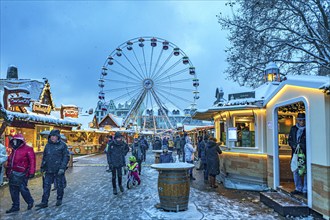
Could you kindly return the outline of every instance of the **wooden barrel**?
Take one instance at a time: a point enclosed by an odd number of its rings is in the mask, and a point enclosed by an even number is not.
[[[188,205],[190,188],[190,183],[188,174],[187,170],[159,170],[158,186],[158,190],[160,201],[160,207],[168,211],[182,211],[188,209]]]

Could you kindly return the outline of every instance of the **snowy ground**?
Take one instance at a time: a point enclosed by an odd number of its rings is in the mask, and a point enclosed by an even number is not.
[[[68,169],[66,174],[68,183],[65,193],[62,206],[58,207],[55,206],[56,198],[56,192],[52,192],[50,198],[49,207],[44,209],[38,210],[34,209],[27,211],[26,209],[27,205],[21,197],[21,211],[16,213],[9,214],[5,214],[5,210],[9,209],[11,205],[9,190],[7,186],[0,188],[0,220],[11,219],[94,219],[183,219],[280,219],[285,219],[259,201],[259,193],[247,191],[230,190],[223,188],[221,184],[217,190],[210,189],[203,183],[202,176],[202,171],[195,171],[196,180],[191,183],[189,206],[187,211],[177,212],[168,212],[154,208],[159,201],[157,185],[158,172],[150,167],[154,160],[153,154],[149,152],[147,157],[147,161],[142,168],[141,185],[130,190],[125,187],[125,192],[117,195],[112,195],[111,174],[106,172],[106,159],[104,155],[98,155],[78,158],[73,168]],[[29,183],[29,187],[36,204],[40,202],[42,194],[41,184],[41,177],[32,179]]]

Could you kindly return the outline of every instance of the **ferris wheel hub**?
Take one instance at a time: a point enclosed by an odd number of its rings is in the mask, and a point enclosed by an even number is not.
[[[148,79],[144,79],[143,82],[143,87],[148,90],[149,90],[153,87],[154,83],[152,79],[146,78]]]

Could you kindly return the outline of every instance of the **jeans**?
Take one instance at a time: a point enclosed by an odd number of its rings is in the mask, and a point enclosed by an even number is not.
[[[51,186],[55,179],[56,179],[57,191],[57,200],[62,200],[64,193],[64,184],[63,186],[64,180],[63,182],[64,174],[60,175],[53,173],[45,173],[45,175],[43,178],[43,188],[42,203],[48,204],[48,200],[50,195],[51,187]]]
[[[118,185],[121,186],[122,184],[122,167],[113,167],[111,171],[112,171],[112,182],[113,188],[116,188],[116,175],[118,178]]]
[[[305,173],[304,176],[303,174],[304,184],[302,184],[302,179],[298,172],[298,170],[297,170],[293,172],[294,182],[295,186],[295,190],[305,193],[307,193],[307,176]]]
[[[27,204],[35,203],[34,202],[34,201],[27,186],[28,182],[28,178],[26,176],[20,186],[17,186],[9,185],[9,188],[12,201],[12,207],[18,209],[20,206],[20,193]]]

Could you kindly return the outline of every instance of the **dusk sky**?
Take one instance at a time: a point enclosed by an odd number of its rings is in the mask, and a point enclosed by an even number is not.
[[[102,66],[110,53],[121,44],[133,38],[148,36],[152,36],[166,39],[181,48],[189,57],[196,69],[197,77],[200,81],[200,98],[197,103],[197,108],[209,108],[215,100],[215,88],[223,87],[225,94],[242,91],[238,84],[226,81],[223,73],[226,67],[226,55],[224,51],[229,44],[226,38],[227,32],[223,31],[217,21],[216,15],[220,13],[231,15],[230,8],[225,6],[226,1],[56,1],[1,1],[1,78],[5,78],[8,66],[13,65],[18,67],[19,78],[41,79],[45,76],[50,81],[52,93],[56,106],[72,104],[82,107],[84,111],[90,108],[95,108],[98,98],[99,87],[98,82]]]

